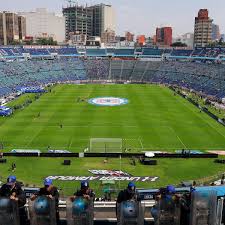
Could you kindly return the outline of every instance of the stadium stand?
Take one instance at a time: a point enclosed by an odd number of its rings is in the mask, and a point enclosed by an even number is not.
[[[171,54],[172,53],[172,49],[164,49],[164,54]]]
[[[159,70],[155,75],[152,82],[157,82],[164,83],[181,86],[189,89],[193,89],[197,91],[202,92],[208,95],[214,96],[218,98],[221,98],[225,96],[225,84],[224,75],[225,69],[224,65],[206,64],[201,63],[183,62],[168,62],[162,64]]]
[[[165,54],[170,54],[171,56],[175,56],[180,57],[178,56],[205,57],[210,57],[215,58],[221,55],[225,54],[225,48],[197,48],[193,50],[191,49],[169,49],[149,48],[143,47],[145,48],[124,48],[118,49],[110,48],[104,49],[90,48],[84,49],[84,54],[91,57],[94,56],[101,56],[103,57],[108,55],[119,56],[124,56],[135,57],[139,55],[148,56],[155,56],[159,57]],[[32,47],[19,47],[0,47],[0,57],[10,58],[13,57],[18,57],[23,56],[24,53],[27,53],[34,57],[47,56],[51,55],[52,53],[57,54],[61,56],[80,56],[80,49],[73,47],[45,47],[43,46],[38,48]]]
[[[115,49],[111,48],[107,48],[106,51],[107,51],[107,55],[114,55]]]
[[[200,55],[203,50],[202,48],[196,48],[193,52],[191,56],[194,56],[192,57],[196,56],[200,56]]]
[[[31,86],[36,86],[49,83],[58,82],[64,82],[82,80],[107,80],[124,81],[147,82],[152,82],[165,83],[171,85],[176,85],[195,90],[220,99],[225,96],[225,81],[224,77],[225,69],[225,65],[221,64],[210,64],[190,62],[158,62],[150,61],[128,60],[114,60],[110,61],[109,59],[89,59],[83,60],[71,57],[73,58],[63,58],[52,60],[36,60],[17,62],[19,61],[7,62],[1,62],[0,67],[0,77],[1,81],[0,88],[0,95],[3,96],[15,91],[18,87]]]
[[[114,53],[116,57],[117,56],[133,56],[134,54],[134,49],[115,49]]]
[[[142,48],[136,48],[135,50],[135,54],[142,54]]]
[[[187,50],[183,49],[185,50],[180,50],[174,49],[171,54],[173,56],[190,56],[193,51],[194,50]]]
[[[10,56],[8,57],[13,56],[22,56],[22,49],[18,47],[13,47],[15,48],[11,47],[1,47],[0,50],[0,56],[6,56],[4,57]]]
[[[97,56],[96,57],[106,56],[106,49],[86,49],[86,55],[90,57],[95,56],[93,57]]]
[[[66,82],[74,82],[84,80],[112,80],[116,82],[124,81],[135,82],[154,82],[180,86],[190,89],[221,99],[225,97],[225,81],[224,77],[225,71],[225,65],[217,62],[215,57],[221,56],[222,60],[224,57],[225,49],[221,48],[196,48],[195,50],[175,49],[140,48],[135,51],[134,49],[86,49],[86,53],[88,57],[84,59],[76,57],[79,55],[77,49],[73,47],[26,48],[20,47],[0,47],[0,77],[1,81],[0,88],[0,96],[5,96],[16,91],[20,87],[45,85],[49,83]],[[140,49],[143,55],[150,58],[146,60],[135,59],[135,52],[141,54]],[[59,55],[53,60],[40,60],[39,57],[49,59],[52,53]],[[21,59],[25,53],[32,55],[32,60]],[[167,54],[174,58],[163,59],[163,54]],[[116,59],[105,57],[110,54],[114,55]],[[129,57],[129,60],[120,59],[119,56],[124,57]],[[158,59],[154,61],[150,56],[156,56]],[[178,60],[182,56],[182,62]],[[210,59],[214,57],[214,62]],[[187,59],[184,63],[185,56]]]
[[[151,48],[143,48],[143,55],[146,56],[161,56],[163,52],[163,49]]]
[[[37,56],[43,56],[50,55],[50,52],[46,49],[40,49],[30,48],[26,48],[28,49],[23,49],[23,53],[29,53],[30,55]]]
[[[75,58],[65,58],[58,60],[54,60],[27,61],[17,62],[19,61],[7,62],[0,62],[0,81],[1,79],[0,88],[0,96],[4,96],[16,91],[19,87],[32,86],[38,86],[50,83],[82,80],[86,78],[86,72],[84,68],[84,64],[82,60]]]
[[[92,59],[88,59],[84,61],[84,64],[85,66],[88,79],[93,80],[106,80],[108,79],[109,71],[109,60],[105,59],[100,60]]]
[[[50,52],[53,53],[58,53],[60,55],[78,55],[77,49],[72,47],[65,47],[61,48],[50,49]]]

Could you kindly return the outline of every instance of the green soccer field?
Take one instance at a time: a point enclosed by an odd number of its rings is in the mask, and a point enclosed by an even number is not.
[[[9,151],[13,149],[36,149],[47,151],[48,145],[51,149],[68,150],[75,152],[83,152],[89,145],[90,138],[123,138],[123,147],[133,152],[152,150],[172,151],[184,148],[198,150],[225,150],[225,128],[203,113],[183,98],[174,94],[170,89],[154,85],[57,85],[52,91],[41,96],[38,100],[34,101],[35,94],[24,95],[9,104],[10,106],[21,105],[30,98],[33,102],[29,106],[15,112],[14,116],[7,118],[0,118],[0,142],[4,144],[4,151]],[[158,165],[153,167],[142,165],[138,162],[136,166],[132,166],[129,159],[109,159],[109,163],[105,163],[103,158],[71,158],[72,165],[68,167],[62,166],[63,158],[21,158],[7,157],[7,164],[0,164],[0,181],[4,182],[7,176],[12,173],[11,164],[16,162],[17,168],[14,173],[26,186],[41,185],[43,178],[53,175],[72,176],[91,176],[88,169],[120,169],[135,176],[156,176],[160,178],[155,182],[149,183],[137,182],[138,187],[147,188],[160,187],[170,184],[178,184],[183,180],[199,180],[223,173],[225,169],[225,165],[216,164],[213,159],[157,159]],[[129,99],[129,104],[113,107],[102,107],[89,104],[87,100],[91,98],[109,96]],[[68,182],[58,181],[54,183],[62,189],[64,194],[71,195],[78,186],[80,182]],[[101,196],[103,187],[99,181],[92,181],[91,184],[99,196]],[[120,189],[126,186],[128,182],[116,182],[116,189]]]
[[[46,152],[48,147],[59,150],[69,150],[75,152],[83,152],[89,145],[90,138],[122,138],[124,143],[124,149],[129,149],[130,152],[138,152],[148,150],[164,150],[168,151],[184,149],[203,150],[225,150],[225,128],[195,107],[190,103],[179,96],[175,96],[173,92],[169,89],[164,87],[153,85],[58,85],[52,89],[52,92],[46,93],[42,97],[25,108],[16,112],[12,117],[6,118],[0,118],[0,142],[4,144],[4,151],[8,151],[14,149],[39,149]],[[129,103],[125,105],[110,107],[102,107],[89,104],[87,100],[91,98],[99,97],[110,96],[129,99]],[[25,96],[15,101],[20,101],[27,96]],[[27,97],[32,98],[32,94]]]
[[[33,184],[40,188],[43,184],[43,178],[50,176],[93,176],[88,170],[117,170],[121,170],[135,176],[148,176],[160,178],[153,182],[135,182],[138,188],[155,188],[164,187],[169,184],[178,185],[182,181],[189,181],[194,180],[198,183],[211,180],[211,176],[218,175],[217,179],[221,178],[222,174],[225,170],[225,164],[214,163],[214,159],[157,159],[158,164],[155,166],[148,166],[140,164],[136,159],[136,165],[132,166],[130,163],[130,159],[123,158],[121,162],[119,158],[109,159],[108,163],[104,163],[104,158],[70,158],[71,162],[71,166],[63,166],[62,163],[64,159],[62,158],[46,158],[38,157],[40,158],[14,157],[7,157],[7,164],[0,164],[0,183],[5,182],[8,175],[12,174],[17,176],[18,180],[23,182],[25,186],[33,187]],[[76,181],[54,181],[55,185],[62,189],[62,193],[66,195],[72,195],[76,189],[80,187],[80,182]],[[102,194],[103,185],[101,185],[101,181],[90,181],[90,184],[100,198]],[[128,181],[116,181],[115,188],[119,190],[123,188],[127,185]],[[11,172],[11,163],[15,162],[17,167],[15,172]]]

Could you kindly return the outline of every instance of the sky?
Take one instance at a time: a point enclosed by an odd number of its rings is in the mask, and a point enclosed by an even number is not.
[[[136,34],[144,34],[148,36],[155,34],[156,27],[168,25],[173,27],[173,36],[175,37],[188,32],[193,32],[194,26],[194,18],[197,14],[200,8],[208,8],[210,17],[214,20],[214,23],[220,25],[221,33],[225,33],[225,0],[149,0],[82,0],[78,0],[80,4],[89,4],[101,3],[110,4],[114,7],[116,14],[116,33],[123,36],[125,31],[130,31]],[[50,11],[58,14],[62,12],[62,7],[67,5],[67,0],[0,0],[0,11],[11,11],[15,12],[20,11],[31,11],[37,8],[46,8]]]

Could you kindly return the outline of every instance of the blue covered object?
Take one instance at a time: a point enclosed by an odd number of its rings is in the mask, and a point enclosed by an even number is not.
[[[0,106],[0,116],[10,116],[12,113],[13,112],[11,108],[4,106]]]
[[[73,215],[79,215],[85,213],[88,208],[88,201],[86,199],[82,198],[76,198],[72,204],[72,211]]]
[[[37,215],[46,215],[50,213],[50,205],[48,200],[45,196],[41,196],[37,198],[34,203],[34,210]]]
[[[131,201],[125,201],[127,202],[123,202],[122,206],[123,216],[126,218],[136,218],[137,216],[138,211],[137,213],[136,203]]]
[[[1,198],[0,201],[0,212],[4,212],[2,211],[9,213],[11,213],[13,210],[12,203],[10,199],[6,198]]]

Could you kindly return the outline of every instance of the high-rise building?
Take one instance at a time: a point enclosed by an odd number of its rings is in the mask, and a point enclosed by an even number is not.
[[[127,42],[133,42],[134,40],[134,34],[130,33],[132,32],[127,31],[125,34],[125,38]]]
[[[115,31],[115,13],[113,7],[110,5],[100,4],[89,7],[93,10],[93,34],[91,35],[101,37],[103,33],[107,30],[111,30]]]
[[[137,39],[137,44],[140,46],[144,46],[146,43],[146,39],[145,35],[138,35],[136,41]]]
[[[63,16],[59,16],[55,15],[55,13],[48,12],[47,9],[43,8],[39,8],[35,10],[37,11],[27,12],[20,12],[17,14],[24,16],[26,19],[26,28],[27,36],[29,36],[35,38],[40,38],[44,37],[45,38],[52,37],[55,41],[59,42],[63,42],[65,39],[65,19]]]
[[[171,46],[172,42],[172,27],[160,27],[162,28],[157,28],[156,31],[156,41],[157,45],[164,46]]]
[[[93,10],[90,8],[82,6],[74,5],[75,6],[71,6],[64,8],[63,9],[63,14],[65,18],[66,39],[67,40],[69,40],[70,34],[73,33],[79,32],[81,34],[88,36],[92,36],[93,30],[92,31],[93,15]]]
[[[116,38],[115,38],[116,36],[115,31],[108,29],[106,31],[102,33],[101,40],[102,43],[111,43],[115,42]]]
[[[25,17],[21,16],[18,16],[18,20],[19,32],[19,38],[20,40],[24,40],[26,36],[26,21]]]
[[[14,13],[10,12],[0,12],[0,45],[8,45],[13,43],[16,41],[22,40],[25,37],[26,31],[24,28],[26,22],[25,18],[21,17]]]
[[[98,5],[88,6],[82,6],[76,5],[63,8],[63,15],[65,16],[66,22],[66,39],[69,40],[69,35],[71,32],[74,33],[79,32],[88,36],[96,36],[101,37],[103,33],[107,30],[115,30],[115,15],[114,10],[111,5],[99,4]]]
[[[212,25],[212,39],[213,41],[218,40],[220,40],[221,37],[219,25],[213,24]]]
[[[212,40],[212,24],[213,20],[210,18],[209,17],[209,13],[207,9],[200,9],[196,18],[195,16],[195,20],[194,37],[194,46],[197,47],[204,47],[208,45]]]

